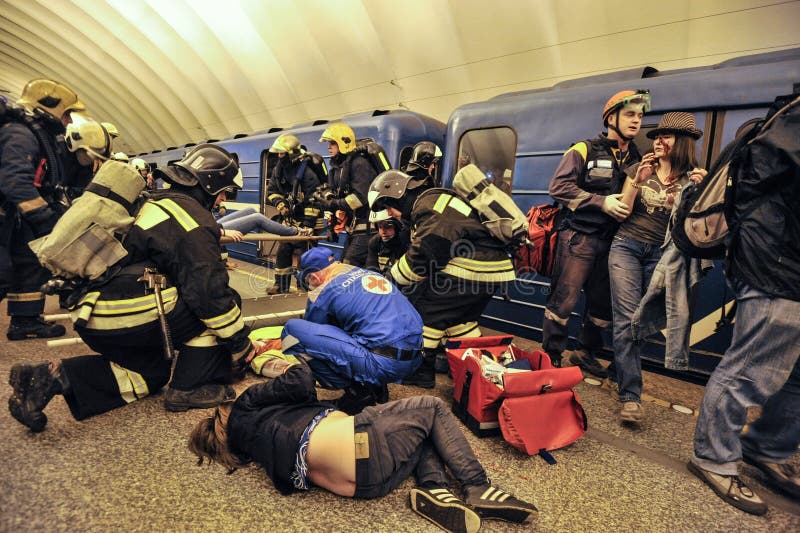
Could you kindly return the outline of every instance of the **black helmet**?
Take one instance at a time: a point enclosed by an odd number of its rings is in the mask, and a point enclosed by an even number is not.
[[[424,141],[416,144],[414,147],[412,155],[405,168],[406,173],[420,168],[427,170],[431,164],[435,163],[441,158],[442,152],[434,142]]]
[[[406,194],[408,183],[412,177],[401,171],[392,169],[381,173],[375,178],[370,187],[368,194],[368,201],[372,211],[380,211],[386,209],[388,203],[395,203],[399,204],[399,200]],[[396,199],[396,203],[391,201]]]
[[[187,152],[181,160],[165,168],[157,168],[158,176],[166,181],[176,185],[191,186],[199,185],[206,194],[214,196],[226,189],[241,189],[243,185],[242,175],[235,157],[221,147],[211,144],[200,144]]]

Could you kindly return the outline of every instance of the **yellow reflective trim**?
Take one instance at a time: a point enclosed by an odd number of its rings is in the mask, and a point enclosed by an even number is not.
[[[442,271],[444,273],[454,277],[470,281],[485,282],[506,282],[515,280],[515,273],[512,266],[512,270],[491,273],[479,272],[448,263]]]
[[[140,227],[144,230],[148,230],[158,224],[169,219],[169,215],[162,209],[147,201],[138,212],[133,225]]]
[[[93,315],[108,316],[115,316],[136,313],[157,308],[156,307],[155,297],[152,293],[144,296],[135,298],[118,300],[97,300],[92,313]],[[165,310],[173,308],[178,298],[177,287],[170,287],[161,291]]]
[[[45,296],[40,292],[30,292],[28,293],[7,293],[6,297],[8,301],[19,302],[27,302],[43,300]]]
[[[275,202],[279,200],[281,201],[285,201],[282,195],[280,194],[274,193],[270,195],[269,194],[268,199],[269,201],[274,204]]]
[[[319,215],[320,211],[321,210],[311,207],[308,207],[304,208],[304,215],[307,216],[311,216],[315,217]]]
[[[450,195],[445,194],[441,194],[433,206],[433,210],[441,214],[444,210],[448,203],[453,197]]]
[[[425,278],[414,273],[409,264],[406,255],[404,254],[397,263],[400,274],[411,282],[418,282],[424,280]]]
[[[354,194],[348,194],[344,199],[350,209],[354,211],[363,206],[363,204],[359,198]]]
[[[292,267],[289,267],[285,268],[278,268],[274,269],[275,275],[287,275],[292,273]]]
[[[470,215],[471,211],[471,207],[470,207],[463,201],[459,198],[453,197],[448,206],[454,209],[466,217]]]
[[[110,367],[117,382],[121,397],[127,403],[131,403],[148,395],[149,391],[146,382],[141,374],[124,368],[110,361]]]
[[[513,270],[513,265],[509,259],[505,259],[494,261],[488,261],[476,260],[463,257],[454,257],[449,262],[450,264],[478,272],[495,272]]]
[[[198,223],[181,207],[175,202],[168,198],[152,201],[170,213],[187,232],[199,227]]]
[[[235,334],[244,328],[245,325],[243,320],[240,316],[236,321],[225,327],[214,329],[214,334],[221,338],[228,338]]]
[[[445,332],[445,336],[450,337],[481,337],[481,332],[477,322],[472,321],[465,323],[456,325],[446,329]]]
[[[388,170],[392,167],[391,166],[387,160],[384,153],[383,152],[379,152],[378,154],[384,169],[384,170]]]
[[[218,338],[211,330],[206,330],[197,336],[184,343],[185,346],[194,347],[208,347],[217,346],[218,344],[217,340]]]
[[[565,153],[565,155],[570,152],[575,151],[579,153],[584,161],[587,159],[588,147],[585,142],[578,142],[568,149]]]
[[[206,319],[202,319],[204,324],[211,329],[218,329],[226,326],[241,316],[241,312],[238,305],[234,304],[230,310],[220,315]]]
[[[268,326],[252,330],[248,336],[252,340],[269,340],[280,339],[282,334],[283,326]]]

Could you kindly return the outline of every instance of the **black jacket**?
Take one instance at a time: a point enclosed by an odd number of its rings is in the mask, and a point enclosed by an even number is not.
[[[617,142],[608,138],[605,133],[600,133],[596,138],[576,143],[565,153],[550,182],[550,196],[565,207],[567,214],[565,219],[571,228],[585,234],[598,234],[610,240],[619,225],[614,219],[602,211],[602,206],[606,196],[621,192],[628,168],[640,161],[641,157],[635,144],[631,141],[628,146],[628,152],[623,155],[619,150]]]
[[[276,378],[249,387],[235,402],[228,420],[228,445],[230,450],[245,461],[254,461],[261,466],[282,494],[288,494],[296,490],[291,480],[299,441],[305,429],[315,416],[333,405],[317,401],[312,373],[304,363],[290,367],[286,373]]]
[[[395,236],[388,241],[384,242],[378,234],[371,236],[368,246],[368,253],[365,268],[383,274],[387,274],[391,267],[408,249],[410,242],[410,238],[409,233],[403,230],[397,230]]]
[[[344,155],[340,155],[331,159],[330,181],[335,197],[324,206],[326,210],[334,211],[339,210],[346,211],[356,221],[352,224],[360,225],[367,224],[370,210],[367,199],[369,188],[377,173],[364,154],[358,150]]]
[[[312,196],[321,185],[315,172],[301,161],[290,162],[288,157],[283,157],[276,165],[267,187],[267,199],[275,208],[282,202],[287,204],[291,211],[288,215],[293,220],[285,220],[281,222],[298,222],[304,227],[320,229],[324,226],[320,209],[311,203]],[[302,175],[298,175],[303,168]]]
[[[800,101],[796,101],[793,107],[775,120],[771,126],[757,135],[750,145],[749,156],[742,161],[738,169],[734,201],[734,219],[738,224],[738,233],[729,247],[728,264],[729,276],[771,295],[800,302],[800,147]]]

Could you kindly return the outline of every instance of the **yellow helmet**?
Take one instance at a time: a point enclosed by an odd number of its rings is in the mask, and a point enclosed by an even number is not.
[[[335,123],[327,127],[320,138],[320,142],[335,142],[338,146],[340,153],[346,154],[352,151],[356,148],[356,139],[354,131],[347,125],[343,123]]]
[[[111,137],[113,139],[119,137],[119,132],[117,128],[113,123],[107,122],[101,122],[101,124],[106,130]]]
[[[285,153],[289,156],[290,160],[294,161],[305,153],[298,138],[292,134],[286,133],[277,137],[269,150],[270,153]]]
[[[32,111],[37,109],[50,115],[59,120],[67,113],[73,111],[85,111],[85,107],[75,92],[65,85],[56,81],[45,79],[35,79],[28,82],[24,88],[18,104]]]

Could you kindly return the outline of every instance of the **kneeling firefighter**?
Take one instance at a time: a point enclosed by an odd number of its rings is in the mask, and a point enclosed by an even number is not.
[[[155,193],[140,206],[123,244],[128,253],[108,281],[94,284],[70,309],[75,329],[88,346],[100,354],[63,359],[60,363],[33,365],[18,364],[11,368],[9,381],[15,391],[8,404],[13,417],[34,431],[42,431],[47,421],[43,409],[55,394],[63,395],[74,417],[79,420],[123,406],[155,392],[170,383],[164,402],[166,409],[172,411],[211,407],[222,402],[232,393],[233,367],[238,367],[255,354],[255,346],[248,338],[249,329],[242,320],[239,295],[228,286],[228,277],[219,246],[220,229],[209,211],[225,197],[225,190],[242,187],[241,173],[234,158],[222,148],[207,143],[190,149],[181,161],[156,171],[158,177],[171,184],[171,188]],[[164,356],[164,344],[155,295],[146,293],[142,280],[146,268],[155,269],[167,279],[160,293],[172,342],[179,353],[171,376],[172,361]],[[108,162],[131,175],[124,179],[142,179],[131,166]]]
[[[505,290],[507,282],[515,280],[514,268],[504,245],[497,240],[482,223],[479,215],[471,205],[454,190],[442,188],[428,189],[414,200],[415,194],[409,194],[410,175],[396,170],[390,170],[380,174],[371,185],[369,193],[370,208],[374,211],[386,210],[390,216],[401,219],[409,212],[412,226],[412,235],[409,250],[391,267],[390,274],[395,284],[402,288],[423,319],[423,361],[417,372],[402,383],[427,388],[435,387],[434,367],[437,359],[441,362],[438,366],[441,372],[447,372],[447,363],[443,347],[449,337],[473,337],[481,335],[477,321],[496,290]]]

